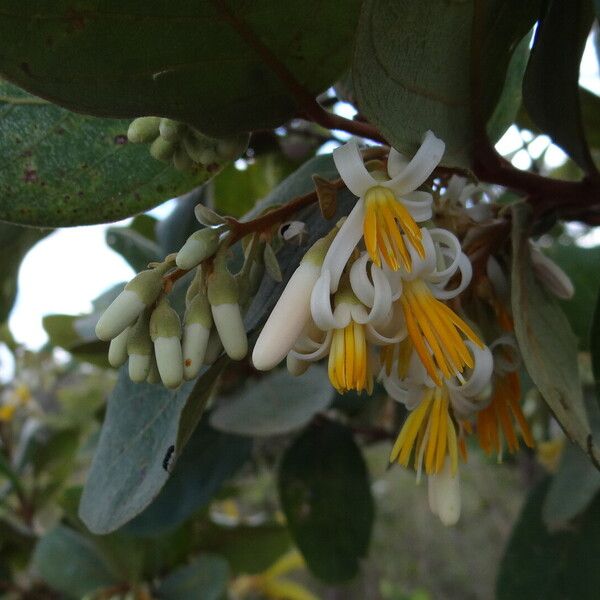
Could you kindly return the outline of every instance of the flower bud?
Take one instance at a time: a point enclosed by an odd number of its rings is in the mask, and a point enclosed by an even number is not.
[[[149,331],[149,322],[148,311],[144,311],[138,318],[136,322],[132,327],[127,343],[127,352],[129,356],[129,376],[132,381],[138,383],[142,382],[147,379],[150,371],[152,355],[152,342]]]
[[[129,141],[133,143],[149,143],[156,139],[159,134],[159,129],[160,117],[151,117],[140,117],[131,122],[128,129],[127,136]]]
[[[212,147],[212,142],[207,138],[201,138],[197,135],[188,132],[183,139],[183,145],[188,154],[195,163],[205,164],[201,159],[206,149]]]
[[[460,484],[458,472],[453,474],[450,461],[447,457],[443,468],[439,473],[428,476],[428,496],[431,511],[438,516],[444,525],[451,526],[457,523],[460,516],[461,507]]]
[[[195,232],[188,238],[183,246],[177,254],[176,261],[177,266],[181,269],[188,270],[198,265],[199,263],[213,255],[217,250],[219,242],[219,234],[215,229],[209,228],[205,228]]]
[[[192,170],[195,166],[193,161],[183,146],[178,146],[173,155],[173,164],[175,168],[179,171],[183,172]]]
[[[183,351],[184,377],[187,381],[196,377],[204,361],[213,321],[210,306],[207,297],[202,293],[198,293],[189,303],[185,315],[185,322],[182,347]]]
[[[186,128],[185,124],[171,119],[165,118],[161,118],[159,124],[159,128],[160,136],[165,140],[169,142],[177,142]]]
[[[135,320],[145,307],[153,303],[161,292],[163,283],[161,272],[155,268],[140,273],[130,281],[119,295],[109,306],[100,318],[95,329],[98,338],[105,341],[113,339]]]
[[[176,144],[172,142],[165,140],[162,136],[158,136],[150,146],[150,154],[156,159],[163,162],[169,163],[171,160],[176,149]]]
[[[110,341],[108,353],[108,360],[110,365],[115,368],[118,368],[124,364],[127,360],[127,341],[130,330],[130,327],[128,327]]]
[[[163,298],[152,313],[150,320],[150,335],[153,342],[158,370],[164,385],[168,388],[177,388],[183,380],[183,360],[180,340],[181,336],[181,324],[177,312],[171,308],[167,300]]]
[[[229,357],[235,360],[241,360],[247,353],[248,343],[239,305],[239,293],[235,279],[226,269],[223,264],[215,264],[215,270],[208,279],[208,297],[211,307],[214,323],[225,350]]]
[[[252,361],[257,370],[269,370],[276,366],[289,352],[310,317],[310,299],[313,288],[320,274],[324,258],[333,238],[331,234],[315,242],[307,252],[288,282],[279,299],[268,318],[260,334],[253,350]]]
[[[223,350],[223,346],[217,330],[213,327],[210,332],[210,333],[204,358],[204,365],[211,365],[218,359],[221,354]]]

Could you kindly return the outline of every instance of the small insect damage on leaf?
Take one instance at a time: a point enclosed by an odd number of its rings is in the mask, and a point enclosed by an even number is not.
[[[128,141],[127,136],[123,134],[120,134],[115,136],[113,142],[117,145],[124,145],[128,143]]]
[[[36,169],[30,168],[26,168],[23,173],[23,181],[27,183],[32,183],[36,182],[38,178],[38,174]]]

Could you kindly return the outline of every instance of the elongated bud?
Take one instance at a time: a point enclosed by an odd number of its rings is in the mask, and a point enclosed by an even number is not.
[[[215,270],[208,279],[208,297],[211,307],[214,323],[225,350],[229,357],[235,360],[240,360],[247,354],[248,343],[239,305],[239,293],[235,279],[227,270],[224,264],[220,260],[215,266]]]
[[[195,232],[188,238],[183,246],[177,254],[176,261],[177,266],[181,269],[188,270],[196,266],[204,260],[214,255],[218,247],[219,241],[219,234],[215,229],[209,228],[205,228]]]
[[[159,129],[160,117],[140,117],[131,122],[127,134],[128,140],[133,143],[149,143],[156,139],[159,134]]]
[[[133,382],[140,383],[147,379],[150,371],[153,348],[149,330],[149,318],[148,311],[144,311],[138,318],[131,330],[127,343],[127,352],[129,356],[129,374],[130,378]]]
[[[310,365],[309,361],[304,361],[299,359],[289,352],[286,358],[286,365],[289,373],[293,376],[299,376],[305,373],[308,369]]]
[[[113,339],[135,320],[145,307],[153,303],[161,292],[163,283],[161,270],[157,269],[150,269],[140,273],[130,281],[119,295],[109,306],[100,318],[95,329],[98,338],[107,341]]]
[[[108,352],[108,360],[110,365],[115,368],[118,368],[124,364],[127,360],[127,339],[130,331],[130,327],[127,327],[124,331],[111,340]]]
[[[163,384],[169,388],[177,388],[183,380],[183,360],[180,340],[181,336],[181,325],[179,317],[176,311],[169,306],[167,299],[163,298],[152,313],[150,320],[150,335],[153,342],[157,365]]]
[[[175,168],[179,171],[183,172],[188,171],[194,169],[194,162],[188,154],[184,147],[180,145],[178,146],[173,155],[173,164]]]
[[[159,128],[160,136],[165,140],[171,142],[177,142],[186,128],[185,124],[171,119],[165,118],[160,119]]]
[[[163,162],[169,163],[171,160],[176,149],[176,143],[168,141],[159,135],[150,146],[150,154],[156,159]]]
[[[289,352],[310,317],[310,299],[313,288],[319,276],[324,259],[335,233],[329,235],[319,240],[307,251],[300,264],[293,274],[266,322],[255,345],[252,356],[252,362],[257,370],[269,370],[275,367]]]
[[[455,525],[460,517],[461,507],[460,484],[458,472],[454,474],[452,472],[450,461],[447,457],[443,468],[439,473],[428,476],[428,495],[431,512],[438,516],[444,525],[449,526]]]
[[[188,154],[194,162],[204,164],[202,161],[203,154],[207,148],[212,146],[212,144],[208,138],[200,139],[198,136],[188,132],[183,139],[183,144]]]
[[[210,332],[204,359],[204,365],[212,365],[219,357],[223,351],[223,345],[219,336],[218,332],[214,326]]]
[[[204,361],[210,333],[213,322],[211,310],[207,297],[203,294],[199,292],[189,303],[185,315],[182,348],[183,352],[184,378],[190,380],[196,377]]]

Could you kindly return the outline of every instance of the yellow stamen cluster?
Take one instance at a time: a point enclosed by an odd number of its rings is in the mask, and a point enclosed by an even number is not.
[[[501,434],[503,434],[506,441],[509,452],[514,453],[519,449],[519,442],[513,420],[518,424],[524,443],[530,448],[534,446],[533,436],[520,406],[521,390],[518,372],[510,372],[495,377],[494,386],[490,403],[485,409],[478,413],[477,422],[477,434],[481,448],[489,455],[494,452],[500,456],[502,447]]]
[[[391,452],[390,461],[396,461],[403,466],[408,467],[412,454],[415,470],[420,471],[423,464],[428,475],[440,472],[443,468],[446,455],[450,457],[452,475],[457,472],[458,464],[458,445],[456,427],[449,411],[449,400],[447,387],[425,388],[423,397],[417,408],[410,413],[403,426]]]
[[[328,374],[332,384],[341,394],[351,389],[359,392],[366,390],[371,394],[373,385],[372,376],[369,366],[365,326],[352,321],[342,329],[334,329],[332,336],[331,348],[329,353]]]
[[[424,282],[416,280],[411,282],[405,282],[404,290],[401,299],[408,334],[426,370],[437,386],[441,385],[440,371],[444,378],[451,378],[464,371],[465,367],[473,368],[473,358],[460,332],[479,347],[483,347],[483,343],[468,325],[446,305],[434,297]]]
[[[392,271],[399,270],[401,263],[406,270],[410,271],[412,267],[411,258],[402,235],[404,233],[422,259],[425,254],[421,231],[412,216],[403,204],[397,200],[393,192],[381,186],[375,186],[367,191],[365,198],[364,238],[366,247],[371,259],[377,266],[381,267],[381,256]]]

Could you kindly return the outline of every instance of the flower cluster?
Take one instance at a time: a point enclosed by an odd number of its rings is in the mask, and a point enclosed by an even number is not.
[[[376,379],[380,380],[390,396],[404,405],[409,412],[392,450],[391,459],[405,466],[413,465],[420,479],[423,470],[428,477],[430,509],[446,524],[456,523],[460,513],[458,463],[466,458],[466,436],[477,427],[481,446],[487,451],[500,451],[499,432],[504,432],[510,452],[519,446],[508,415],[511,410],[527,445],[531,445],[531,434],[520,409],[515,380],[515,369],[494,369],[495,356],[479,335],[459,313],[460,297],[472,279],[472,265],[452,231],[434,225],[434,200],[430,189],[423,189],[442,158],[445,146],[432,132],[427,132],[417,153],[410,161],[392,148],[386,163],[365,164],[354,140],[333,151],[333,157],[343,182],[358,199],[349,215],[308,251],[269,317],[254,348],[252,359],[256,369],[269,370],[285,358],[291,374],[302,374],[312,362],[327,357],[330,382],[341,394],[349,390],[371,393]],[[449,195],[460,199],[467,182],[454,180]]]
[[[127,135],[131,143],[150,143],[150,153],[154,158],[163,162],[170,163],[179,171],[188,171],[200,168],[204,168],[210,172],[216,171],[222,163],[227,162],[240,156],[247,146],[248,137],[243,135],[229,138],[219,139],[211,138],[184,123],[165,118],[151,116],[137,118],[130,124]]]

